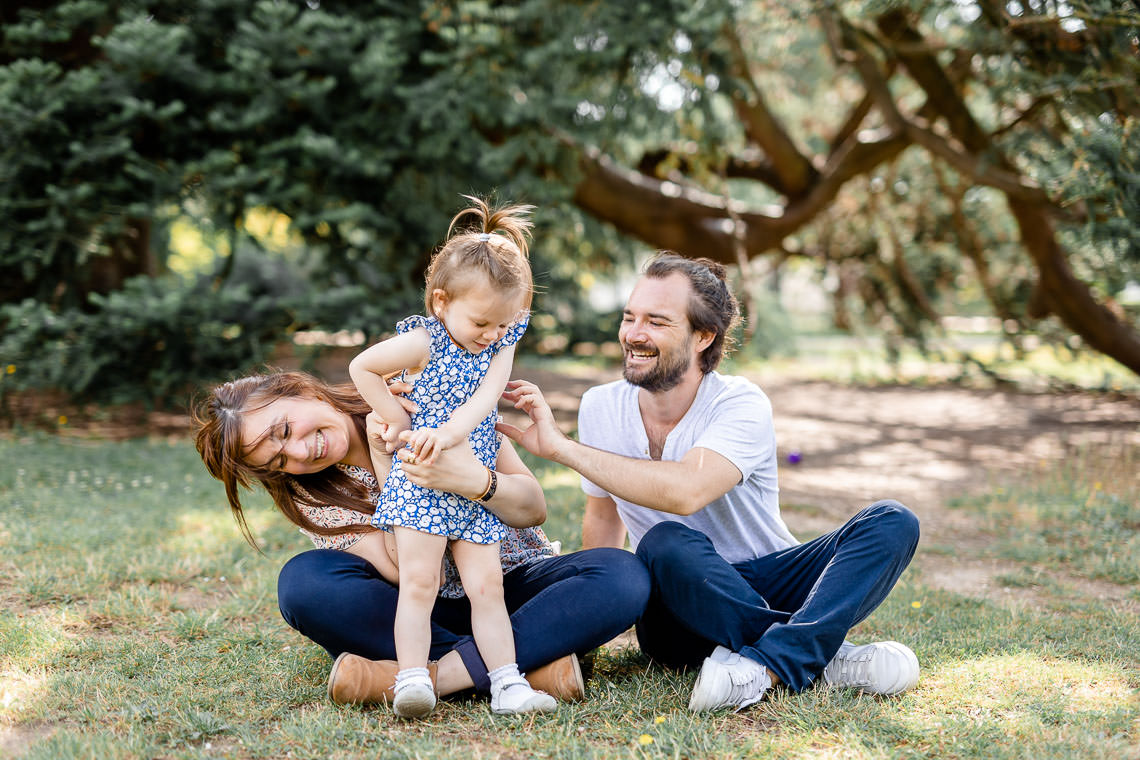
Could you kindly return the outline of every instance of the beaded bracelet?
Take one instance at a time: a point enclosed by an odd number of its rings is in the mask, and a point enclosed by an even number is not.
[[[497,475],[494,469],[488,468],[487,469],[490,476],[489,484],[485,492],[477,500],[486,504],[495,494],[497,487]]]

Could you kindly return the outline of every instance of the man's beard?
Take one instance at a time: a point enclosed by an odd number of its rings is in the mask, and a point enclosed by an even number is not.
[[[623,377],[628,382],[652,393],[668,391],[679,384],[691,365],[691,338],[673,354],[667,355],[658,350],[655,365],[650,369],[639,372],[631,369],[623,360]],[[626,345],[627,351],[633,347]]]

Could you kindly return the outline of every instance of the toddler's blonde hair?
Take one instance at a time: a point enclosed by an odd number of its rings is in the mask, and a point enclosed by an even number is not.
[[[456,214],[449,225],[447,242],[433,255],[426,274],[425,307],[427,315],[436,316],[433,304],[433,292],[440,289],[451,299],[457,298],[478,282],[471,274],[482,273],[496,290],[503,293],[517,293],[522,296],[522,309],[529,309],[533,298],[534,284],[528,257],[528,241],[533,224],[529,218],[533,205],[516,204],[493,208],[481,198],[464,195],[472,205]],[[475,217],[475,223],[452,234],[459,222],[469,216]]]

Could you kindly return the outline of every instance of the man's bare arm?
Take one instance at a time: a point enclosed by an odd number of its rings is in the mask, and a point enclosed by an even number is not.
[[[587,549],[601,547],[623,548],[625,544],[626,528],[617,511],[615,502],[609,497],[588,496],[582,525],[582,548]]]
[[[531,453],[570,467],[606,491],[630,502],[679,516],[693,514],[740,483],[741,473],[728,459],[708,449],[694,447],[679,461],[661,461],[630,458],[597,449],[568,438],[556,426],[552,412],[537,386],[527,381],[510,381],[503,396],[531,417],[532,425],[525,430],[502,423],[498,429]]]

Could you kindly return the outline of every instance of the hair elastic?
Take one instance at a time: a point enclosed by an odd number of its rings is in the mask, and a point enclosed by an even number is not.
[[[477,237],[480,242],[484,242],[488,241],[490,237],[490,233],[485,232],[479,233]]]

